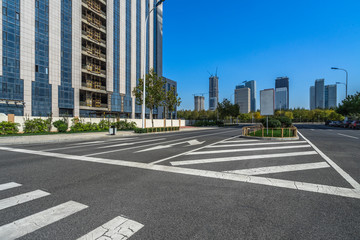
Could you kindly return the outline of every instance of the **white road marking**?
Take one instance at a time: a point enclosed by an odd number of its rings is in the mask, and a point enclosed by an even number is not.
[[[278,145],[293,144],[297,144],[306,143],[306,141],[292,141],[286,142],[288,141],[284,141],[282,142],[268,142],[256,143],[252,143],[246,144],[248,143],[242,144],[230,144],[226,145],[224,144],[218,145],[208,146],[205,148],[217,148],[234,147],[250,146],[267,145]]]
[[[343,170],[333,161],[319,149],[311,142],[306,138],[298,131],[299,135],[306,141],[315,149],[315,151],[319,153],[324,160],[328,162],[330,166],[331,166],[346,180],[352,185],[355,189],[360,190],[360,184],[353,179],[350,175]]]
[[[169,157],[155,161],[150,163],[151,164],[156,164],[172,159],[180,156],[185,155],[189,153],[197,151],[202,149],[208,146],[210,146],[221,143],[227,140],[232,139],[237,137],[236,135],[235,137],[231,137],[227,139],[222,140],[218,142],[213,143],[206,146],[205,146],[195,149],[185,152]]]
[[[65,159],[103,164],[107,164],[117,166],[130,167],[155,171],[188,175],[190,176],[203,177],[248,183],[264,185],[311,192],[347,197],[352,198],[360,199],[360,190],[323,185],[301,182],[283,180],[254,176],[248,176],[239,174],[225,173],[212,171],[192,169],[176,167],[161,165],[157,165],[135,162],[97,158],[64,154],[30,150],[5,147],[0,147],[0,150],[7,151],[25,153],[43,156]],[[311,154],[317,154],[315,151]],[[1,233],[0,238],[1,240]]]
[[[70,201],[65,203],[46,210],[29,216],[18,220],[8,224],[0,226],[0,239],[13,240],[35,231],[41,228],[58,221],[88,207],[88,206],[76,202]]]
[[[95,141],[91,142],[84,142],[80,143],[72,144],[73,146],[80,145],[97,144],[95,143],[103,143],[106,141]]]
[[[360,138],[356,137],[344,134],[338,133],[337,132],[338,135],[345,136],[346,137],[355,139],[359,139]]]
[[[169,148],[173,146],[184,144],[186,144],[186,143],[190,145],[191,146],[200,145],[204,143],[205,141],[200,142],[197,140],[189,140],[191,141],[187,141],[176,143],[165,145],[160,145],[153,147],[141,150],[136,152],[137,153],[151,151],[156,150]]]
[[[98,240],[102,239],[121,240],[125,240],[129,238],[143,227],[144,225],[141,224],[137,222],[120,216],[119,216],[99,227],[85,235],[77,239],[78,240]]]
[[[37,191],[34,191],[26,193],[12,197],[0,200],[0,210],[1,210],[27,202],[43,197],[50,195],[51,194],[40,190],[35,190]]]
[[[187,160],[171,162],[172,166],[189,165],[198,164],[215,163],[222,162],[237,161],[241,161],[257,159],[275,158],[286,157],[306,156],[309,155],[317,155],[317,151],[305,151],[303,152],[280,153],[273,154],[253,155],[241,156],[231,157],[213,158],[205,159]]]
[[[253,148],[234,149],[221,150],[211,151],[192,152],[187,154],[188,155],[195,155],[212,154],[229,153],[236,152],[255,151],[277,150],[288,149],[307,148],[311,148],[311,146],[310,145],[300,145],[295,146],[290,146],[272,147]]]
[[[312,131],[314,131],[314,129],[309,129]]]
[[[260,140],[233,140],[231,141],[223,141],[222,143],[226,144],[229,143],[234,143],[249,142],[257,142]]]
[[[22,186],[23,185],[13,182],[9,182],[11,183],[0,184],[0,191],[9,189]]]
[[[158,141],[164,140],[167,138],[162,138],[158,139],[153,139],[142,141],[137,142],[125,143],[117,144],[113,145],[109,145],[100,147],[97,148],[99,149],[110,148],[122,146],[132,145],[144,143]]]
[[[145,147],[152,146],[159,144],[160,143],[151,143],[153,144],[149,144],[140,146],[129,147],[129,148],[118,149],[107,151],[96,153],[84,155],[85,156],[87,157],[92,156],[99,155],[116,152],[128,150]],[[217,135],[220,133],[218,132],[214,133],[202,135],[200,135],[193,137],[195,136],[190,137],[182,138],[174,140],[166,141],[166,143],[174,142],[178,142],[187,139],[192,139],[206,136]],[[221,133],[233,132],[233,129],[232,131],[228,131],[222,132]]]
[[[274,173],[297,171],[310,170],[315,169],[330,168],[330,165],[325,162],[320,162],[316,163],[298,164],[289,165],[275,166],[267,167],[255,168],[238,170],[228,171],[223,171],[225,172],[238,174],[249,175],[258,175]]]

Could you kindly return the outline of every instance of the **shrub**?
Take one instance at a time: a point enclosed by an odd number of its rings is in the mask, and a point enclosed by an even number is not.
[[[48,124],[49,122],[48,120],[44,120],[39,118],[36,118],[31,120],[29,119],[25,120],[24,125],[25,125],[24,130],[25,133],[41,133],[48,132],[50,128],[49,128]]]
[[[58,129],[56,130],[59,132],[66,132],[68,128],[68,122],[65,120],[57,120],[59,121],[55,121],[53,124],[54,127]]]
[[[271,128],[280,128],[282,124],[281,123],[279,120],[273,118],[269,118],[268,121],[268,127]],[[262,123],[265,128],[267,123],[267,121],[266,117],[265,119],[264,117],[262,120],[261,118],[261,123]]]
[[[5,121],[1,122],[0,123],[0,135],[3,135],[14,134],[18,133],[19,129],[18,128],[19,124],[18,123],[14,123]]]
[[[112,123],[116,126],[117,130],[133,130],[138,127],[137,126],[135,122],[127,122],[127,120],[123,121],[118,121],[114,123]]]
[[[98,125],[101,130],[109,130],[110,124],[110,122],[106,120],[101,120]]]
[[[280,121],[283,128],[284,127],[291,127],[292,125],[292,120],[288,117],[284,116],[280,116],[280,117],[275,118]]]

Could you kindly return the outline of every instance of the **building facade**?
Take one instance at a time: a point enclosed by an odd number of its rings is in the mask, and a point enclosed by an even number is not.
[[[251,89],[247,87],[237,86],[234,93],[235,97],[235,104],[238,104],[240,109],[240,113],[249,113],[251,110]]]
[[[315,108],[315,86],[311,86],[310,89],[310,110],[316,109]]]
[[[213,76],[210,76],[209,81],[209,110],[213,111],[216,110],[219,99],[219,94],[218,81],[219,79],[217,75]]]
[[[143,74],[143,60],[146,56],[146,70],[154,69],[158,75],[162,76],[162,4],[149,16],[148,33],[144,37],[145,16],[156,4],[156,0],[84,0],[80,1],[64,0],[2,0],[0,18],[1,39],[0,50],[1,56],[0,81],[0,113],[34,116],[46,116],[50,114],[54,116],[91,116],[107,114],[134,118],[141,115],[141,106],[137,106],[132,91]],[[143,43],[146,36],[147,42],[146,51]]]
[[[289,78],[287,77],[278,77],[275,81],[275,108],[278,109],[289,109]]]
[[[325,88],[325,108],[327,109],[332,108],[336,108],[337,106],[337,85],[335,84],[333,85],[326,85]]]
[[[205,97],[203,96],[194,96],[194,110],[196,111],[200,111],[205,110]]]
[[[157,111],[158,117],[160,119],[165,119],[163,118],[170,119],[171,119],[171,114],[173,119],[177,118],[177,106],[174,106],[174,110],[173,112],[169,112],[163,107],[159,107]],[[168,92],[174,90],[176,94],[177,92],[177,82],[170,79],[164,77],[164,79],[166,82],[165,87],[164,85],[165,91],[166,92]]]
[[[325,107],[325,92],[324,79],[319,79],[315,80],[315,108],[320,109],[324,109]]]
[[[256,81],[254,80],[250,80],[252,81],[246,81],[245,83],[245,87],[249,88],[250,90],[250,91],[251,97],[250,95],[251,103],[251,110],[252,112],[256,112],[257,108],[256,110]]]

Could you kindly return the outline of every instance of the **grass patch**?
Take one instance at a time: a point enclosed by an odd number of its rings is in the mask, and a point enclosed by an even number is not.
[[[265,137],[282,137],[282,130],[280,129],[269,129],[267,135],[267,131],[265,127],[263,130],[259,130],[248,134],[250,135],[248,136]],[[294,131],[290,129],[284,128],[283,131],[283,137],[294,137]]]

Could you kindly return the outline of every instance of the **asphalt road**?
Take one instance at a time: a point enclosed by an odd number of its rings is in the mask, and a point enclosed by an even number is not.
[[[315,125],[298,125],[301,136],[298,141],[281,142],[255,141],[240,137],[241,128],[223,128],[210,130],[134,136],[95,141],[55,144],[0,146],[0,239],[77,239],[85,235],[85,239],[137,239],[360,239],[360,131],[334,128]]]

